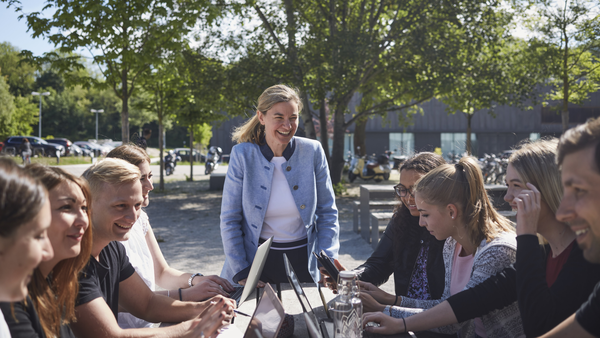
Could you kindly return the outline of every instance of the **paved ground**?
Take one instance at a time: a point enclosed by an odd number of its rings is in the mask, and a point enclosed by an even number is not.
[[[194,182],[185,181],[190,171],[189,167],[177,166],[174,175],[165,178],[165,188],[163,192],[158,191],[159,173],[159,165],[152,165],[156,189],[150,195],[150,204],[146,209],[164,255],[170,265],[178,269],[190,272],[201,272],[205,274],[219,274],[225,259],[220,234],[219,221],[222,191],[209,191],[209,176],[205,175],[203,166],[194,166]],[[352,201],[358,199],[359,185],[363,183],[374,184],[374,181],[363,181],[359,179],[352,184],[346,184],[348,192],[336,200],[340,217],[340,260],[345,267],[353,268],[363,263],[372,253],[371,247],[357,234],[352,231]],[[81,175],[89,165],[60,166],[76,175]],[[394,171],[390,180],[378,184],[395,184],[398,180],[398,173]],[[393,278],[382,287],[389,292],[393,292]]]

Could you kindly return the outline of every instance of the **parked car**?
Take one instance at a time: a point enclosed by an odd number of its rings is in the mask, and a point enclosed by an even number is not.
[[[72,144],[71,147],[71,154],[74,156],[90,156],[91,152],[92,153],[90,150],[84,149],[75,144]]]
[[[97,144],[86,141],[77,141],[73,143],[75,144],[80,147],[80,148],[85,149],[93,153],[95,157],[104,156],[109,152],[105,149],[105,148],[98,145]]]
[[[70,156],[71,154],[71,147],[73,143],[69,140],[65,138],[55,138],[53,139],[48,139],[46,140],[48,143],[59,144],[65,147],[65,156]]]
[[[190,160],[190,152],[189,148],[175,148],[174,150],[177,156],[181,157],[181,161],[189,162]],[[194,161],[197,162],[205,162],[205,155],[204,155],[199,152],[195,150],[193,151]]]
[[[33,151],[33,155],[41,155],[43,156],[56,157],[58,153],[60,157],[65,155],[65,147],[61,145],[57,144],[50,143],[38,137],[30,136],[13,136],[8,138],[4,141],[4,145],[3,152],[11,152],[18,156],[21,152],[21,147],[24,137],[28,139],[31,145]]]

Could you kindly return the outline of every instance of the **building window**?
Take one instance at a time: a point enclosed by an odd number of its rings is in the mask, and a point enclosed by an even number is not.
[[[349,153],[353,155],[354,155],[354,149],[353,151],[354,145],[354,137],[353,133],[346,133],[344,136],[344,156]]]
[[[449,159],[453,156],[462,156],[466,151],[466,145],[467,133],[441,133],[441,147],[443,156],[447,159]],[[471,143],[472,147],[471,152],[473,154],[477,154],[477,144],[476,137],[475,133],[471,133]]]
[[[394,155],[401,155],[412,156],[414,153],[414,133],[389,133],[389,149],[394,152]]]
[[[531,141],[535,141],[539,139],[540,139],[540,133],[530,133],[529,140]]]
[[[600,116],[600,107],[569,107],[569,124],[579,124],[584,123],[590,118],[594,118]],[[562,123],[561,108],[556,106],[552,107],[547,106],[541,108],[542,118],[542,123],[557,124]]]

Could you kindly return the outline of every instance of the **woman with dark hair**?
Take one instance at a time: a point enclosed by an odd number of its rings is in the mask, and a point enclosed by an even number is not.
[[[27,285],[31,279],[34,270],[42,261],[51,259],[54,254],[46,233],[50,225],[50,206],[46,189],[39,182],[28,175],[13,160],[0,158],[0,301],[7,302],[14,302],[23,300],[28,294]],[[5,319],[12,314],[3,307],[0,313],[0,337],[11,337]]]
[[[140,215],[131,230],[129,239],[121,242],[125,248],[130,262],[138,274],[151,290],[177,300],[190,301],[202,301],[217,295],[226,296],[234,290],[228,281],[216,275],[204,276],[200,273],[187,273],[170,267],[163,255],[153,231],[146,213],[142,210]],[[149,192],[153,190],[152,173],[150,166],[150,159],[146,152],[139,146],[132,144],[127,144],[117,147],[107,154],[107,158],[118,158],[126,161],[138,167],[141,173],[142,192],[143,200],[142,207],[147,207],[149,203]],[[118,323],[121,328],[136,328],[151,327],[153,324],[126,312],[118,312]],[[154,291],[157,285],[167,290],[161,291]]]
[[[75,303],[79,288],[78,275],[88,262],[92,247],[92,231],[89,225],[90,211],[88,207],[91,198],[88,186],[85,180],[75,177],[59,168],[49,167],[38,164],[26,166],[25,172],[39,179],[48,190],[51,213],[48,236],[54,252],[53,258],[43,262],[34,270],[33,277],[29,287],[29,296],[26,301],[12,304],[14,311],[9,303],[1,303],[0,307],[4,313],[13,337],[74,337],[68,325],[75,320]]]
[[[375,250],[365,263],[355,269],[359,274],[360,280],[369,282],[378,286],[386,282],[391,274],[394,274],[395,290],[395,295],[390,295],[384,305],[395,305],[396,295],[420,299],[440,299],[444,286],[444,268],[442,255],[443,241],[436,240],[425,228],[419,226],[419,214],[414,199],[413,187],[418,179],[445,162],[441,156],[427,151],[416,155],[404,162],[400,168],[400,183],[394,187],[399,204],[396,208],[392,218]],[[330,287],[335,289],[337,283],[328,277],[326,281]],[[338,270],[346,269],[335,259]],[[323,274],[327,272],[322,268]]]

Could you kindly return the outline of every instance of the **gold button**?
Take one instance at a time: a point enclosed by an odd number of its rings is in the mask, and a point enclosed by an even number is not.
[[[299,189],[298,188],[298,186],[296,185],[292,188],[295,190]]]
[[[300,207],[301,209],[305,209],[305,205],[303,203]]]
[[[287,166],[286,170],[289,171],[291,171],[291,166]]]

